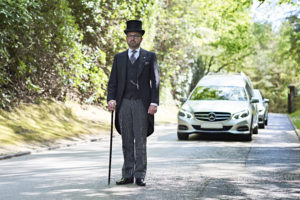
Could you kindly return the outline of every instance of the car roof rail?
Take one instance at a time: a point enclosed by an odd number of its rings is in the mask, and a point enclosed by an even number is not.
[[[206,75],[240,75],[244,77],[248,77],[247,76],[244,72],[210,72]]]
[[[214,72],[210,72],[206,75],[220,75],[220,73]]]

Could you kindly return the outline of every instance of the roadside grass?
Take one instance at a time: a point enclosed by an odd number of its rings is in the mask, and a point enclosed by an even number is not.
[[[62,103],[51,101],[53,102],[44,102],[40,104],[23,104],[9,112],[0,110],[0,153],[14,152],[26,149],[33,149],[51,146],[52,145],[61,140],[68,140],[72,141],[76,138],[80,139],[83,135],[88,134],[100,133],[108,132],[109,128],[107,121],[99,119],[102,117],[97,117],[93,119],[77,114],[82,112],[84,114],[88,109],[78,104],[72,103]],[[103,115],[106,115],[105,111],[99,108],[99,112]]]
[[[98,106],[92,105],[83,105],[73,102],[64,102],[49,101],[38,104],[23,104],[14,109],[9,112],[8,111],[0,110],[0,154],[14,153],[19,151],[34,150],[50,147],[57,144],[70,143],[90,138],[101,137],[101,135],[110,134],[110,127],[111,113]],[[160,105],[155,119],[156,124],[177,123],[177,107],[174,105]]]
[[[290,116],[290,117],[297,129],[300,129],[300,110],[296,110],[296,111],[288,115]]]

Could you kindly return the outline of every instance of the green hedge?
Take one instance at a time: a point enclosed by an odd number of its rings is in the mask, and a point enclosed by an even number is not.
[[[300,109],[299,109],[294,112],[288,115],[290,116],[290,117],[297,129],[300,129]]]
[[[52,98],[63,100],[69,96],[84,102],[91,102],[104,101],[107,82],[113,55],[124,48],[126,44],[123,39],[126,19],[146,19],[151,15],[155,0],[133,0],[129,2],[118,0],[107,1],[103,0],[80,0],[76,1],[70,0],[1,0],[0,5],[0,61],[1,65],[0,72],[0,107],[5,108],[21,101],[28,102],[38,102],[44,99]],[[144,27],[147,28],[147,22]]]

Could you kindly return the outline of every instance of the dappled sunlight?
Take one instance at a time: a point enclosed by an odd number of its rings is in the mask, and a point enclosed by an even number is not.
[[[299,193],[299,188],[295,187],[295,184],[299,184],[299,178],[297,182],[298,183],[291,183],[291,181],[285,180],[284,181],[286,184],[285,188],[283,188],[282,179],[279,179],[271,177],[265,178],[258,177],[254,177],[248,176],[245,180],[241,181],[236,181],[235,184],[239,185],[239,186],[244,193],[251,194],[257,194],[258,199],[265,199],[269,197],[272,197],[272,199],[292,199],[298,197],[297,193]],[[259,183],[261,184],[256,184]],[[283,190],[284,192],[281,191]]]
[[[28,156],[0,161],[0,191],[9,191],[6,195],[10,193],[17,193],[21,200],[28,200],[41,199],[45,200],[60,199],[100,199],[109,200],[154,199],[212,199],[267,199],[270,195],[274,198],[283,199],[297,199],[300,193],[300,160],[300,146],[295,133],[287,128],[284,130],[260,129],[258,135],[254,135],[254,140],[250,142],[237,141],[228,139],[224,141],[217,139],[204,140],[195,136],[192,140],[184,141],[177,141],[176,134],[176,125],[159,127],[155,133],[148,138],[148,167],[146,180],[147,186],[143,188],[133,184],[122,186],[115,185],[115,181],[121,178],[121,169],[123,162],[121,135],[115,134],[113,144],[111,185],[107,185],[109,146],[109,140],[108,136],[97,142],[88,142],[65,148],[37,153]]]
[[[136,185],[132,184],[125,186],[113,186],[102,190],[105,192],[108,192],[114,194],[112,195],[123,196],[139,193],[137,192],[144,192],[140,190],[144,190],[146,188],[137,187]]]
[[[63,103],[51,101],[38,104],[22,104],[9,112],[3,110],[0,114],[0,153],[6,153],[47,148],[47,147],[60,144],[72,143],[77,140],[82,140],[89,137],[89,135],[103,135],[108,129],[108,122],[101,119],[97,116],[103,116],[103,114],[108,112],[98,108],[98,112],[93,112],[96,110],[96,106],[85,109],[81,108],[81,111],[87,113],[91,111],[89,116],[85,115],[80,115],[78,110],[79,104]]]

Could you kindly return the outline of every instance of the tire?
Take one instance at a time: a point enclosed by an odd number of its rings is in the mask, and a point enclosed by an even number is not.
[[[243,137],[244,141],[252,141],[252,132],[246,135],[242,135],[245,137]]]
[[[253,130],[252,125],[253,127],[253,118],[252,116],[250,128],[250,133],[246,135],[243,135],[244,142],[245,141],[252,141]]]
[[[265,127],[265,121],[263,124],[259,124],[259,128],[264,129]]]
[[[253,130],[253,134],[258,134],[258,127],[256,126]]]
[[[268,119],[266,119],[264,123],[266,125],[268,125]]]
[[[189,138],[189,134],[183,133],[179,133],[177,132],[178,141],[179,140],[188,140]]]

